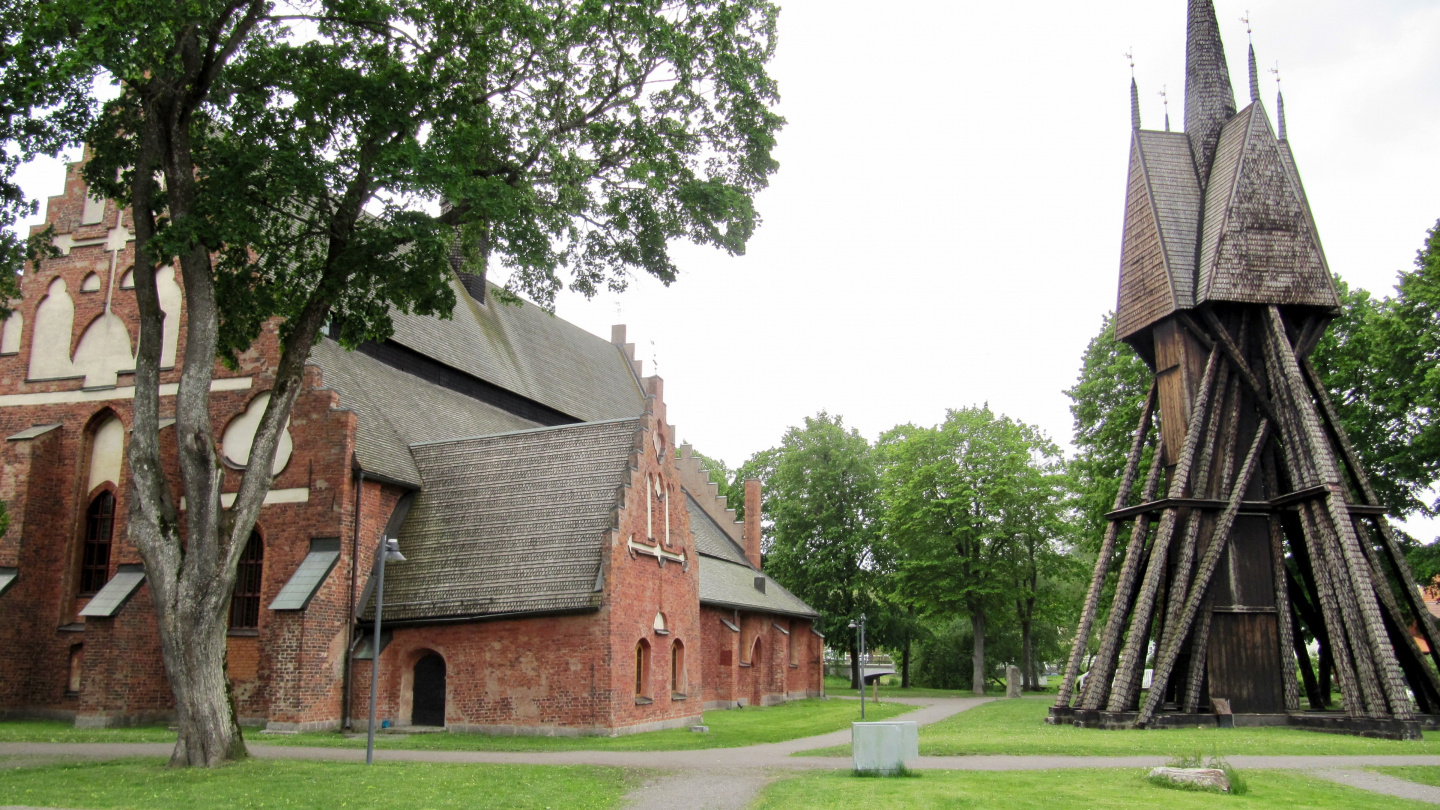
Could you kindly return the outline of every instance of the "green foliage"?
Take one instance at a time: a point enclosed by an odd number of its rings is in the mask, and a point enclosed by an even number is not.
[[[717,485],[717,495],[727,498],[727,508],[734,509],[737,521],[744,519],[744,482],[738,470],[733,470],[722,460],[707,456],[697,451],[693,451],[694,456],[699,459],[708,474],[709,480]]]
[[[842,417],[822,412],[785,432],[779,447],[757,454],[740,469],[746,475],[760,477],[767,491],[764,506],[768,538],[764,560],[766,572],[822,614],[822,632],[835,642],[853,637],[847,623],[864,611],[871,618],[880,614],[874,548],[878,528],[877,477],[872,451],[866,439],[853,429],[845,428]]]
[[[1097,548],[1105,530],[1104,514],[1112,509],[1143,405],[1154,375],[1132,347],[1115,337],[1113,312],[1104,317],[1099,333],[1087,344],[1077,384],[1064,392],[1072,400],[1071,411],[1074,421],[1073,441],[1077,453],[1068,465],[1071,491],[1080,522],[1077,538],[1083,547]]]
[[[1351,290],[1337,280],[1344,308],[1316,349],[1313,359],[1334,401],[1344,427],[1366,467],[1381,503],[1396,517],[1417,513],[1433,516],[1440,512],[1440,503],[1429,490],[1440,474],[1440,355],[1440,226],[1438,222],[1427,234],[1412,271],[1399,273],[1395,298],[1375,299],[1363,290]]]
[[[8,528],[10,521],[10,517],[3,501],[0,501],[0,537],[3,537]]]

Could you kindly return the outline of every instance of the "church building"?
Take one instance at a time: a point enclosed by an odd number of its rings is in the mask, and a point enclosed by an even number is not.
[[[689,446],[677,447],[659,376],[645,377],[620,325],[606,341],[530,304],[502,304],[482,277],[455,273],[456,307],[450,320],[395,313],[392,338],[347,352],[327,335],[315,348],[273,467],[275,478],[240,564],[230,615],[227,665],[241,722],[281,732],[363,726],[378,649],[379,718],[395,726],[436,726],[489,733],[610,735],[697,724],[703,709],[766,704],[821,694],[823,649],[815,611],[764,574],[760,564],[760,483],[747,482],[745,521],[739,524]],[[163,721],[174,714],[143,565],[126,531],[137,309],[131,273],[134,246],[129,212],[89,195],[76,163],[45,215],[61,254],[24,274],[21,302],[0,330],[0,493],[12,519],[0,550],[0,716],[71,718],[81,728]],[[225,493],[235,493],[280,355],[273,323],[232,369],[216,363],[210,411],[229,474]],[[160,410],[173,412],[187,317],[176,271],[166,268],[158,281],[165,322]],[[382,638],[372,638],[375,557],[386,537],[397,538],[404,560],[386,566]],[[171,481],[179,483],[173,434],[161,420]]]

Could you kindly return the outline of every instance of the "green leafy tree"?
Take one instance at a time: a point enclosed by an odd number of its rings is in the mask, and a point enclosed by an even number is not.
[[[1105,529],[1104,515],[1112,508],[1140,414],[1153,374],[1133,348],[1115,337],[1113,312],[1104,317],[1099,333],[1086,346],[1077,383],[1064,393],[1070,398],[1074,429],[1072,440],[1077,452],[1067,465],[1071,491],[1080,522],[1076,535],[1082,545],[1098,546]]]
[[[854,632],[848,629],[849,622],[863,612],[880,624],[883,603],[877,598],[877,575],[874,554],[878,514],[877,495],[878,479],[871,446],[856,430],[845,428],[842,417],[822,412],[787,431],[778,447],[758,454],[740,470],[763,481],[767,493],[764,506],[768,536],[764,565],[770,576],[822,613],[822,632],[832,641],[844,639],[851,659],[852,687],[860,684],[860,665]],[[883,636],[876,636],[871,645],[883,644]]]
[[[965,614],[970,619],[972,641],[972,690],[982,694],[986,685],[986,628],[992,615],[1014,609],[1025,633],[1030,628],[1042,570],[1049,568],[1062,504],[1055,464],[1059,450],[1031,426],[994,413],[986,406],[949,411],[943,424],[929,429],[904,424],[886,433],[879,442],[886,537],[894,556],[894,590],[928,616],[941,618]]]
[[[584,293],[621,288],[632,270],[674,280],[668,242],[681,238],[740,254],[758,222],[752,199],[775,169],[776,89],[765,68],[773,53],[777,8],[765,0],[636,1],[607,4],[569,0],[327,0],[284,6],[265,0],[194,0],[178,3],[20,0],[20,12],[8,16],[0,103],[12,132],[26,116],[52,127],[25,141],[32,153],[83,142],[90,148],[84,177],[92,190],[125,203],[133,212],[139,321],[133,432],[127,451],[135,495],[128,530],[145,564],[180,728],[172,764],[214,766],[246,753],[226,686],[224,615],[239,558],[270,482],[270,466],[321,325],[333,324],[345,345],[388,337],[392,309],[439,316],[452,310],[451,265],[475,272],[495,261],[511,270],[511,288],[547,305],[565,283]],[[231,360],[271,323],[278,323],[282,356],[233,509],[221,508],[221,465],[209,413],[209,387],[216,357]],[[162,473],[158,423],[162,312],[155,279],[160,267],[179,266],[187,317],[182,377],[174,404],[185,526]],[[73,95],[102,76],[119,86],[119,94],[94,113]]]

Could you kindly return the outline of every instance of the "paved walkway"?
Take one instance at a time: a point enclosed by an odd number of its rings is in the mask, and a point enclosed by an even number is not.
[[[746,747],[675,751],[568,751],[538,752],[375,750],[376,760],[459,763],[590,765],[649,769],[661,772],[627,797],[633,810],[687,807],[717,810],[744,809],[767,783],[792,770],[849,768],[848,757],[792,757],[795,752],[849,744],[851,731],[847,729],[823,735]],[[1440,789],[1363,771],[1368,766],[1440,766],[1440,755],[1278,756],[1240,755],[1226,758],[1237,768],[1303,770],[1321,778],[1367,790],[1440,804]],[[1146,768],[1168,763],[1164,756],[1058,756],[969,755],[919,758],[918,769],[969,771],[1045,770],[1075,768]],[[41,759],[168,757],[174,746],[169,743],[0,743],[0,758]],[[262,759],[364,762],[365,749],[252,745],[251,756]],[[897,698],[892,700],[921,707],[900,717],[924,725],[942,720],[994,698]]]

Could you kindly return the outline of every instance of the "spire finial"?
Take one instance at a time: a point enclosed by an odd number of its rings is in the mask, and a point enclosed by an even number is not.
[[[1277,62],[1269,71],[1274,75],[1277,86],[1277,108],[1278,130],[1278,139],[1282,141],[1287,140],[1287,135],[1285,115],[1284,110],[1283,93],[1280,88],[1281,78]]]
[[[1131,89],[1131,105],[1132,129],[1137,130],[1141,128],[1140,108],[1138,94],[1138,88],[1134,73],[1134,68],[1133,47],[1126,52],[1125,56],[1129,63],[1132,76]]]
[[[1241,20],[1246,26],[1247,38],[1249,42],[1248,50],[1250,97],[1252,103],[1259,101],[1258,71],[1253,43],[1253,33],[1248,9]]]
[[[1165,131],[1170,133],[1171,129],[1168,111],[1168,99],[1167,86],[1162,84],[1162,90],[1158,93],[1162,98],[1162,102],[1164,106],[1165,114],[1164,112]]]
[[[1187,40],[1185,106],[1185,130],[1191,142],[1192,152],[1203,189],[1208,183],[1210,167],[1222,127],[1237,112],[1217,19],[1212,0],[1189,0],[1187,14]]]

